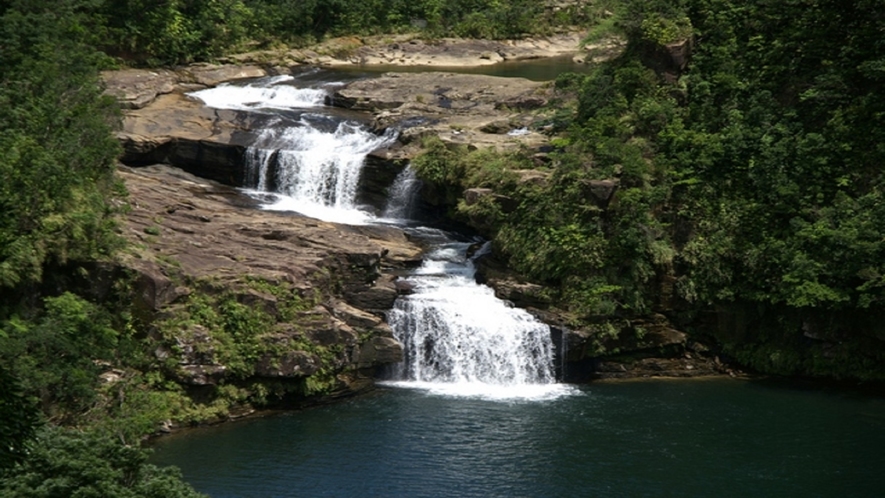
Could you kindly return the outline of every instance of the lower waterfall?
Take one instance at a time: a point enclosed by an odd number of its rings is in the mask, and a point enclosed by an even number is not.
[[[465,256],[472,244],[448,241],[440,244],[427,255],[423,264],[406,279],[413,288],[412,294],[399,298],[387,317],[397,339],[404,344],[405,360],[394,370],[392,385],[425,389],[439,394],[497,399],[549,399],[572,393],[572,388],[556,383],[553,366],[554,350],[549,327],[524,310],[512,307],[496,297],[492,288],[475,282],[475,269],[472,259]],[[489,249],[487,242],[477,255]]]

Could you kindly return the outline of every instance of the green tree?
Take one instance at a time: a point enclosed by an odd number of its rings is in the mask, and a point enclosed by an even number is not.
[[[20,462],[26,457],[29,444],[34,437],[38,424],[38,407],[25,393],[15,378],[4,367],[0,365],[0,477],[8,469]]]
[[[148,451],[136,447],[126,446],[105,436],[97,434],[48,426],[40,432],[27,458],[0,480],[0,496],[37,497],[59,496],[117,498],[198,498],[202,496],[181,480],[180,472],[173,468],[161,468],[147,463]]]
[[[45,264],[105,256],[118,244],[113,231],[111,195],[115,186],[113,174],[120,148],[111,132],[117,118],[116,104],[111,98],[102,96],[96,72],[106,60],[104,56],[86,44],[88,27],[77,9],[65,2],[60,5],[16,2],[0,12],[0,36],[3,40],[0,61],[3,70],[0,86],[0,174],[4,181],[0,184],[0,287],[39,282]]]

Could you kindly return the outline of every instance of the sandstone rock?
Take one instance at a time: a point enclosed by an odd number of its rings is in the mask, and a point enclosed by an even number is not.
[[[199,84],[209,86],[216,86],[221,83],[243,79],[266,77],[267,73],[263,68],[252,65],[225,65],[195,64],[179,71],[183,79],[188,79]]]
[[[365,289],[352,291],[345,294],[348,303],[361,309],[382,311],[383,310],[389,310],[398,296],[398,293],[394,285],[391,281],[383,281]]]
[[[185,384],[197,386],[214,385],[218,383],[221,378],[223,378],[227,370],[226,366],[220,365],[182,365],[175,373],[178,381]]]
[[[411,35],[394,36],[392,41],[387,41],[391,36],[377,37],[363,37],[358,43],[350,42],[348,38],[327,40],[318,47],[316,51],[304,50],[290,56],[303,62],[333,66],[349,66],[355,63],[363,65],[441,66],[450,67],[466,67],[488,65],[507,60],[524,60],[573,54],[578,51],[584,33],[574,32],[556,34],[545,37],[533,37],[516,40],[491,40],[446,38],[436,39],[431,42],[416,39]],[[317,52],[328,54],[320,56]],[[339,49],[343,45],[347,50]]]
[[[494,195],[494,191],[489,188],[472,188],[464,190],[464,197],[465,201],[468,206],[477,204],[481,199],[485,197]]]
[[[164,306],[174,301],[182,294],[179,289],[162,271],[156,263],[148,261],[137,261],[131,267],[137,274],[134,285],[134,295],[137,301],[136,305],[149,310],[157,311]]]
[[[367,342],[360,348],[358,358],[358,368],[368,368],[383,364],[397,363],[403,361],[403,349],[402,344],[390,337],[376,337]]]
[[[174,338],[176,345],[175,350],[177,354],[179,365],[217,365],[215,354],[215,348],[212,337],[209,331],[201,325],[195,324],[179,331]]]
[[[619,180],[592,180],[587,182],[587,190],[596,202],[599,207],[606,208],[611,201],[619,185]]]
[[[521,185],[530,185],[543,186],[547,184],[551,175],[551,173],[547,171],[542,171],[531,169],[525,170],[512,170],[518,177],[517,183]]]
[[[332,310],[333,315],[342,320],[349,326],[365,329],[370,329],[377,326],[382,323],[381,319],[374,315],[361,310],[339,300],[333,305]]]
[[[545,308],[551,304],[549,298],[545,297],[543,292],[545,288],[541,285],[530,283],[525,283],[510,279],[495,280],[491,285],[495,289],[495,293],[498,298],[512,302],[516,306],[522,308]]]
[[[357,333],[349,326],[339,321],[334,321],[330,326],[322,328],[308,330],[305,334],[308,339],[315,344],[320,346],[327,347],[335,345],[354,346],[358,341]]]
[[[101,76],[106,88],[105,93],[118,99],[123,109],[139,109],[153,102],[158,95],[170,93],[175,89],[178,78],[176,74],[167,70],[126,69],[115,71],[104,71]]]
[[[235,297],[238,302],[251,308],[257,309],[274,318],[279,318],[280,314],[278,307],[277,308],[278,301],[276,297],[267,293],[257,291],[253,289],[246,289],[236,293]]]

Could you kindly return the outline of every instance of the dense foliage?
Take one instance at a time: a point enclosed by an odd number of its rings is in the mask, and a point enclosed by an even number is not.
[[[586,77],[568,74],[557,81],[559,91],[576,95],[579,103],[571,114],[560,112],[549,123],[564,134],[553,142],[559,147],[545,185],[471,182],[478,174],[462,175],[459,187],[489,186],[514,199],[512,212],[500,213],[500,203],[487,203],[486,216],[498,220],[493,229],[497,250],[519,271],[556,289],[560,298],[583,322],[663,311],[686,327],[713,331],[727,351],[746,364],[768,372],[881,379],[885,332],[881,325],[885,309],[885,199],[882,192],[885,144],[885,15],[872,1],[809,0],[732,2],[723,0],[642,1],[608,2],[614,13],[592,36],[602,37],[615,31],[629,40],[626,52]],[[609,205],[593,195],[601,180],[617,180],[619,189]]]
[[[122,445],[110,438],[96,434],[47,426],[39,434],[27,459],[7,473],[0,481],[0,495],[19,497],[69,497],[148,498],[198,498],[204,496],[196,492],[181,480],[180,472],[173,468],[160,468],[146,463],[148,455],[147,450]]]
[[[44,265],[75,259],[95,258],[107,254],[115,245],[111,222],[114,165],[119,149],[111,131],[116,115],[114,100],[102,96],[97,83],[98,69],[104,60],[101,54],[85,43],[83,18],[74,11],[62,8],[49,10],[38,2],[22,1],[0,12],[0,66],[3,72],[0,85],[0,177],[4,178],[0,186],[0,287],[39,281]]]
[[[196,496],[172,471],[145,466],[142,450],[120,444],[123,436],[134,442],[147,431],[117,430],[115,436],[85,436],[48,427],[40,430],[40,411],[54,423],[88,423],[100,420],[110,397],[100,389],[99,373],[125,356],[131,366],[137,359],[126,306],[118,302],[95,303],[66,289],[82,292],[84,286],[68,284],[89,279],[89,272],[123,245],[113,221],[123,194],[113,177],[120,148],[112,133],[119,115],[114,100],[103,96],[97,73],[110,59],[94,47],[94,20],[87,13],[96,2],[14,0],[0,4],[0,281],[0,496]]]
[[[10,468],[24,459],[27,455],[28,445],[33,438],[38,424],[38,407],[26,394],[17,381],[6,368],[0,365],[0,410],[0,454],[0,476]]]
[[[582,1],[562,9],[532,0],[394,0],[66,0],[56,0],[67,10],[81,16],[94,44],[108,53],[131,63],[166,64],[210,59],[233,51],[258,46],[265,47],[279,43],[296,44],[320,40],[326,36],[407,32],[419,32],[431,37],[450,35],[499,38],[551,32],[557,28],[586,20],[586,5]]]

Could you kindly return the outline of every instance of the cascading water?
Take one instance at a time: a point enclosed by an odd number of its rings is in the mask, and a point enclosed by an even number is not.
[[[209,107],[220,109],[247,110],[270,109],[301,109],[323,106],[327,93],[326,89],[309,88],[300,88],[286,83],[294,82],[295,78],[289,75],[282,75],[254,82],[246,85],[224,84],[211,88],[190,93],[190,95],[201,100]]]
[[[323,220],[353,224],[363,224],[372,220],[371,215],[356,205],[357,187],[366,156],[372,151],[390,145],[397,137],[392,129],[382,135],[373,134],[361,125],[348,121],[336,121],[326,116],[313,113],[302,113],[298,120],[275,118],[261,131],[245,155],[247,187],[260,194],[274,194],[271,202],[263,207],[270,210],[293,211]],[[281,76],[245,85],[224,85],[190,94],[212,107],[238,110],[311,108],[323,105],[326,90],[311,88],[299,88],[283,84],[293,79]]]
[[[550,399],[575,392],[572,388],[556,383],[553,371],[553,346],[549,328],[523,309],[514,308],[496,298],[492,289],[476,283],[473,261],[466,256],[470,243],[455,242],[446,232],[424,228],[410,228],[411,233],[434,247],[421,267],[407,277],[414,287],[414,292],[397,300],[387,319],[396,336],[405,345],[405,359],[391,384],[425,389],[437,393],[498,399]],[[356,189],[366,155],[395,141],[395,133],[375,135],[359,125],[311,112],[301,112],[297,120],[279,115],[261,132],[246,153],[247,182],[254,192],[274,198],[264,209],[295,211],[320,219],[355,224],[378,221],[356,206]],[[254,111],[308,109],[323,105],[325,90],[293,87],[288,77],[278,77],[241,85],[227,85],[191,94],[212,107]],[[395,181],[384,217],[389,221],[407,222],[420,182],[409,167]]]
[[[264,130],[246,154],[247,177],[255,179],[254,188],[262,192],[270,192],[269,184],[275,185],[276,201],[264,207],[271,210],[294,211],[324,220],[360,224],[370,220],[370,216],[356,205],[357,187],[366,156],[372,151],[390,144],[395,140],[395,133],[389,132],[379,136],[371,133],[360,126],[347,122],[340,122],[334,131],[318,130],[303,118],[299,126],[273,127]],[[269,179],[272,170],[274,177]]]
[[[570,393],[570,389],[555,382],[553,367],[553,346],[549,327],[524,310],[510,307],[496,296],[491,288],[476,283],[474,262],[465,255],[471,243],[458,243],[449,241],[440,245],[429,254],[422,266],[407,278],[414,287],[413,293],[398,299],[387,319],[396,337],[404,344],[405,359],[394,374],[398,380],[394,385],[422,388],[441,394],[503,399],[549,399]]]
[[[418,178],[416,173],[411,167],[407,166],[395,179],[389,190],[389,195],[387,204],[383,213],[383,217],[392,220],[402,220],[407,221],[413,218],[417,194],[421,187],[422,183]]]

